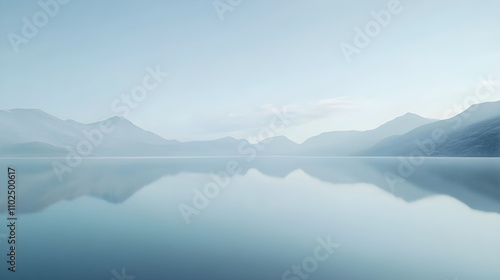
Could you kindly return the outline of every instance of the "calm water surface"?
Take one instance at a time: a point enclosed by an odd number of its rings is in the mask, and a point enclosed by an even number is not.
[[[396,158],[366,159],[260,158],[249,161],[244,158],[205,158],[196,159],[86,159],[70,173],[64,174],[61,182],[52,169],[53,160],[3,160],[1,166],[0,215],[0,279],[83,279],[87,280],[132,279],[125,276],[134,276],[136,280],[173,279],[264,280],[268,279],[409,280],[500,280],[500,159],[464,159],[430,158],[416,164]],[[17,174],[17,260],[15,273],[7,271],[7,191],[5,186],[7,165],[15,167]],[[331,241],[338,245],[331,254],[321,248],[326,259],[312,262],[320,239]],[[227,162],[237,163],[236,173],[228,177],[219,175],[221,171],[227,172]],[[294,265],[302,267],[302,276],[293,273],[281,278]],[[199,198],[208,183],[209,198]],[[184,218],[180,208],[195,210]],[[217,184],[226,186],[217,190]]]

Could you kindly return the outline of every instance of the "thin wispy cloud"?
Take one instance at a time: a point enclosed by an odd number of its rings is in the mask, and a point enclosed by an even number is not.
[[[303,104],[294,103],[278,106],[271,104],[263,104],[257,107],[238,112],[236,111],[211,115],[199,115],[191,122],[197,125],[196,132],[209,138],[215,138],[230,135],[237,138],[245,138],[250,137],[269,125],[270,120],[279,112],[279,114],[285,114],[291,120],[287,127],[291,127],[305,124],[320,119],[327,118],[340,113],[357,108],[356,101],[349,96],[338,97],[313,101]]]

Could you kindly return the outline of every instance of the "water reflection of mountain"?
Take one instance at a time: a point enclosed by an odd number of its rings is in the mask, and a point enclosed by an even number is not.
[[[244,158],[129,159],[111,159],[107,160],[87,159],[70,173],[65,174],[63,182],[59,181],[52,168],[52,161],[37,160],[29,162],[25,160],[15,162],[18,172],[18,212],[23,213],[37,212],[60,200],[70,200],[87,195],[97,197],[112,203],[121,203],[140,189],[164,176],[178,174],[182,172],[201,173],[219,172],[225,169],[226,163],[230,160],[237,160],[241,167],[240,174],[245,174],[250,169],[255,169],[265,175],[282,178],[297,169],[301,169],[312,177],[334,184],[347,184],[366,183],[375,185],[409,202],[415,201],[429,196],[443,194],[456,198],[472,208],[477,210],[500,213],[500,159],[492,158],[426,158],[422,165],[416,166],[402,164],[399,158],[297,158],[261,157],[249,162]],[[6,199],[1,199],[0,204],[1,213],[6,212]],[[407,175],[412,173],[403,181],[394,176]],[[391,186],[390,181],[396,182]]]

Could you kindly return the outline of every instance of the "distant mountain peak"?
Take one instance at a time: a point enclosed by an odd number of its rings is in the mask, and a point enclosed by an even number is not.
[[[119,121],[124,121],[122,120],[128,121],[126,118],[119,116],[114,116],[109,118],[106,120]]]
[[[399,120],[406,120],[423,119],[427,119],[429,118],[425,118],[419,115],[414,113],[408,112],[403,115],[399,116],[392,120],[392,121]],[[391,121],[387,122],[390,123]]]
[[[423,118],[423,117],[417,114],[410,112],[409,112],[399,117],[418,117]]]
[[[438,120],[434,119],[425,118],[417,114],[408,112],[409,113],[407,113],[396,118],[378,127],[377,129],[382,129],[390,127],[394,128],[395,127],[415,127],[436,121]]]
[[[106,122],[110,121],[111,122],[114,124],[118,124],[135,125],[127,119],[123,117],[119,116],[114,116],[103,120],[87,124],[92,126],[97,125]]]

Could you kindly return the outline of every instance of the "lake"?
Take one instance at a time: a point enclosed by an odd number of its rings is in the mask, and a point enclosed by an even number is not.
[[[64,159],[1,160],[0,221],[1,279],[91,279],[180,280],[184,279],[245,280],[287,279],[390,280],[500,280],[500,158],[318,158],[276,157],[241,158],[202,158],[87,159],[58,177],[53,168],[54,161],[64,164]],[[7,270],[8,232],[7,167],[16,169],[16,273]]]

